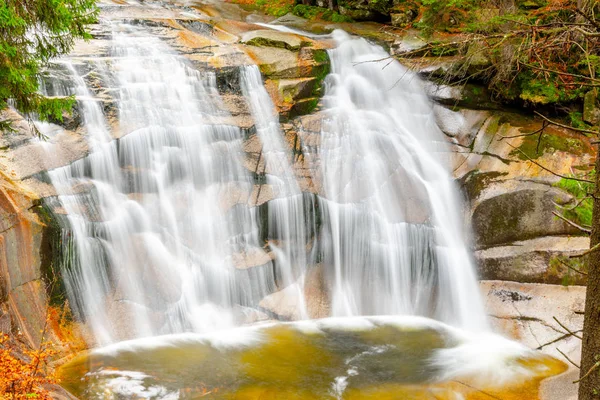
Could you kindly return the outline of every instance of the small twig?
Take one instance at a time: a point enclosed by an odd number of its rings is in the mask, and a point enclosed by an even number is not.
[[[600,361],[598,361],[590,368],[586,374],[579,379],[575,381],[572,382],[574,383],[578,383],[590,375],[593,371],[599,367],[600,367]]]
[[[562,351],[557,347],[556,350],[570,363],[574,366],[579,369],[581,367],[578,365],[574,362]]]
[[[536,350],[540,350],[545,347],[547,346],[563,340],[572,336],[569,334],[565,334],[549,342],[543,344],[537,347]],[[577,330],[576,333],[582,332],[582,330]]]
[[[575,223],[567,218],[556,212],[553,212],[553,214],[561,219],[570,225],[574,227],[587,234],[591,234],[591,230]]]
[[[600,242],[589,249],[582,253],[577,255],[573,255],[567,256],[570,258],[579,258],[589,254],[596,251],[600,249]]]
[[[563,124],[559,123],[555,121],[551,120],[542,114],[537,111],[534,111],[534,113],[549,123],[553,125],[578,132],[591,134],[598,135],[600,132],[596,131],[578,128],[573,127]]]
[[[522,134],[510,136],[505,136],[498,134],[497,135],[501,138],[496,140],[500,141],[504,139],[510,139],[514,138],[532,136],[543,132],[546,127],[548,126],[548,122],[547,121],[543,121],[543,126],[539,129],[533,132]]]
[[[561,264],[574,271],[580,274],[587,276],[587,273],[577,269],[572,266],[571,266],[559,258],[558,259],[558,260]]]
[[[457,380],[453,380],[453,382],[455,382],[465,386],[478,392],[488,396],[491,398],[499,400],[503,400],[502,399],[494,395],[477,388],[468,384]]]
[[[519,148],[514,146],[509,143],[507,143],[508,145],[522,154],[529,161],[538,166],[544,170],[558,177],[565,179],[588,183],[594,183],[594,181],[586,179],[566,176],[566,175],[559,174],[545,167],[529,157],[529,156],[520,149]]]
[[[581,340],[582,340],[582,337],[578,336],[577,334],[573,332],[559,321],[554,315],[553,318],[563,329],[564,329],[571,335]]]

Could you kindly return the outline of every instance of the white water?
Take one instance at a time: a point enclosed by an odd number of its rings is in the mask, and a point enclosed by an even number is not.
[[[135,27],[115,24],[110,64],[99,60],[95,66],[118,106],[117,121],[109,120],[78,67],[64,61],[71,74],[91,153],[87,158],[49,173],[59,195],[55,205],[67,214],[65,282],[73,308],[89,324],[99,345],[126,339],[185,332],[212,332],[241,324],[243,315],[269,293],[286,288],[297,297],[297,316],[307,318],[303,282],[306,270],[316,263],[315,253],[318,249],[331,295],[333,316],[381,315],[423,315],[470,330],[486,330],[487,326],[473,269],[463,235],[457,191],[443,162],[446,144],[433,116],[432,107],[418,78],[393,61],[372,62],[388,57],[382,49],[338,31],[333,34],[339,46],[330,52],[333,73],[328,77],[320,150],[312,155],[319,173],[312,178],[320,185],[319,208],[301,190],[294,172],[294,155],[280,128],[279,119],[256,66],[240,68],[241,90],[250,108],[262,149],[258,174],[267,178],[256,186],[242,162],[243,135],[239,128],[223,122],[230,117],[222,105],[214,73],[196,71],[158,39]],[[236,269],[236,260],[248,253],[272,251],[276,259],[271,267]],[[267,203],[267,222],[261,229],[253,202],[255,187],[271,189],[275,197]],[[321,230],[313,237],[315,220],[322,220]]]
[[[442,133],[435,122],[432,105],[417,77],[388,56],[380,47],[369,44],[366,40],[353,38],[339,30],[333,34],[338,46],[329,52],[333,72],[328,76],[325,100],[326,118],[323,125],[318,156],[322,189],[323,230],[321,238],[325,261],[333,273],[333,315],[362,315],[381,314],[426,315],[453,325],[483,331],[487,326],[474,271],[464,239],[457,190],[443,160],[448,149]]]
[[[258,66],[253,65],[242,68],[241,79],[242,92],[249,103],[255,122],[256,132],[261,141],[264,170],[268,183],[277,197],[268,203],[268,230],[277,239],[270,242],[270,247],[274,251],[280,285],[286,287],[292,285],[288,291],[297,299],[298,316],[303,319],[308,317],[304,297],[303,286],[304,272],[309,262],[307,255],[309,250],[307,246],[309,239],[307,232],[310,222],[305,215],[304,197],[300,189],[292,168],[294,156],[289,143],[287,143],[281,131],[277,112],[263,84]]]
[[[201,332],[233,326],[235,305],[246,305],[272,291],[273,277],[236,270],[233,259],[236,253],[258,245],[256,220],[251,209],[230,204],[230,198],[251,190],[252,181],[240,161],[242,134],[237,127],[214,123],[214,119],[228,117],[221,108],[214,75],[195,71],[157,39],[128,26],[116,26],[114,34],[113,63],[108,81],[114,81],[118,103],[118,131],[123,137],[117,142],[111,139],[111,131],[98,102],[92,99],[83,79],[72,70],[92,153],[89,157],[68,167],[51,172],[51,178],[61,195],[60,201],[68,214],[75,254],[67,268],[67,287],[75,308],[91,325],[99,343],[109,343],[119,339],[189,331]],[[92,194],[84,197],[67,195],[82,181],[93,185]]]

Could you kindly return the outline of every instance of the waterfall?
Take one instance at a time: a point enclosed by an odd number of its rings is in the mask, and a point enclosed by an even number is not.
[[[111,129],[100,105],[87,88],[83,78],[71,67],[80,109],[90,145],[90,155],[70,166],[49,172],[59,194],[58,200],[68,216],[70,253],[64,274],[72,306],[89,323],[97,340],[103,344],[126,338],[190,331],[200,332],[233,326],[241,306],[251,304],[272,291],[273,277],[268,268],[250,271],[236,268],[236,261],[249,249],[260,251],[256,215],[245,203],[252,188],[252,180],[240,161],[243,134],[238,127],[224,123],[229,115],[223,111],[214,73],[201,73],[191,68],[159,40],[134,27],[121,25],[115,27],[110,70],[104,80],[115,85],[112,89],[118,108],[118,126]],[[86,185],[91,189],[81,195],[76,192]],[[111,134],[121,136],[118,141],[112,139]]]
[[[450,150],[434,120],[432,106],[417,76],[394,61],[379,47],[336,30],[337,47],[329,52],[333,72],[327,77],[320,148],[303,150],[315,162],[313,179],[319,195],[303,194],[294,171],[295,155],[281,129],[276,109],[264,86],[257,65],[240,67],[240,87],[254,120],[254,131],[262,146],[254,177],[243,165],[245,133],[231,121],[211,70],[200,71],[142,28],[124,24],[114,24],[110,58],[93,61],[91,67],[104,87],[102,101],[90,88],[88,66],[65,60],[61,62],[70,76],[88,143],[90,155],[68,166],[48,172],[59,196],[48,200],[65,224],[63,277],[73,311],[91,328],[99,345],[126,339],[191,331],[202,333],[244,324],[264,297],[278,290],[296,298],[294,317],[309,318],[303,280],[319,259],[334,316],[390,314],[421,315],[472,330],[485,330],[487,325],[460,218],[460,201],[444,160]],[[258,255],[267,261],[260,268],[244,266],[246,258]],[[261,208],[257,206],[262,189],[273,195]]]
[[[268,230],[274,237],[270,244],[275,254],[275,260],[281,287],[287,287],[287,295],[295,298],[298,317],[304,319],[308,317],[304,296],[303,287],[304,272],[308,264],[307,254],[308,234],[310,224],[305,215],[306,207],[311,205],[304,203],[304,198],[293,171],[292,166],[294,156],[280,129],[279,118],[272,101],[263,84],[261,75],[257,65],[243,67],[241,74],[242,91],[248,102],[255,121],[257,134],[261,141],[262,149],[258,167],[262,157],[264,165],[263,170],[266,175],[266,181],[276,197],[268,203]]]
[[[455,325],[475,330],[483,330],[487,325],[475,275],[465,243],[457,191],[444,160],[450,149],[435,121],[432,106],[417,76],[402,66],[379,47],[340,31],[334,31],[337,47],[329,52],[332,70],[326,81],[325,116],[321,133],[321,144],[317,156],[320,167],[321,196],[320,200],[323,219],[321,238],[325,261],[329,269],[332,289],[332,310],[334,315],[361,315],[384,314],[425,315]]]

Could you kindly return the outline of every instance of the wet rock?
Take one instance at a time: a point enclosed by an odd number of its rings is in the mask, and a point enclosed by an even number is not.
[[[271,313],[279,319],[288,320],[298,320],[303,318],[299,311],[303,308],[300,305],[302,293],[306,300],[305,308],[309,318],[322,318],[330,315],[330,301],[329,290],[325,283],[323,265],[321,264],[311,268],[307,271],[305,280],[294,284],[267,296],[261,300],[259,306]]]

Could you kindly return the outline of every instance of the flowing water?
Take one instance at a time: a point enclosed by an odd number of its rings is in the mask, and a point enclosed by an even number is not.
[[[72,308],[92,331],[96,345],[109,345],[73,360],[61,370],[65,386],[83,398],[133,398],[304,399],[407,398],[480,399],[482,392],[507,399],[537,398],[539,380],[562,371],[563,364],[490,334],[466,242],[458,194],[445,162],[450,150],[434,119],[432,106],[417,76],[389,58],[381,48],[337,30],[332,34],[337,46],[328,52],[332,71],[326,79],[319,147],[303,149],[318,194],[303,193],[295,171],[296,154],[284,132],[257,65],[239,67],[239,89],[254,122],[253,130],[241,131],[227,111],[213,72],[195,67],[143,27],[113,22],[110,56],[92,61],[63,59],[61,66],[71,82],[68,88],[48,85],[48,94],[76,94],[90,154],[73,164],[48,172],[59,196],[48,200],[64,225],[64,279]],[[305,279],[317,267],[329,302],[331,319],[238,327],[264,312],[260,300],[279,291],[297,319],[308,319]],[[244,142],[254,134],[262,146],[254,172],[245,165]],[[248,267],[248,257],[264,259],[260,267]],[[273,196],[260,205],[261,191]],[[39,125],[52,134],[54,128]]]
[[[253,65],[241,68],[241,82],[242,92],[249,102],[256,126],[256,132],[262,144],[261,156],[264,164],[263,170],[266,175],[266,182],[277,197],[268,203],[268,230],[278,238],[277,242],[271,241],[270,247],[274,251],[280,285],[288,287],[287,293],[297,299],[297,315],[302,319],[308,318],[302,285],[304,272],[309,262],[309,250],[308,245],[312,222],[312,216],[307,214],[314,211],[311,203],[306,204],[292,168],[293,154],[281,131],[277,112],[263,84],[258,66]]]
[[[91,155],[67,168],[51,171],[52,181],[61,194],[59,201],[67,213],[72,237],[72,264],[66,266],[66,282],[73,305],[92,327],[97,341],[105,344],[119,339],[188,331],[200,332],[234,326],[234,307],[250,304],[272,290],[273,276],[253,276],[251,272],[235,269],[234,261],[236,253],[258,246],[256,217],[251,209],[234,204],[229,198],[251,190],[251,178],[240,162],[242,134],[239,128],[219,122],[219,118],[227,117],[220,105],[214,74],[195,71],[156,38],[130,26],[116,26],[114,36],[111,72],[104,80],[114,84],[119,117],[117,129],[121,136],[119,142],[112,140],[110,128],[99,104],[90,94],[83,79],[71,68],[81,111],[88,132]],[[94,186],[85,196],[72,194],[74,189],[84,183]],[[123,326],[118,323],[132,318],[134,323]]]
[[[467,329],[486,330],[486,322],[473,268],[464,238],[457,191],[446,166],[443,162],[450,150],[434,119],[432,105],[416,75],[394,61],[380,47],[369,44],[366,40],[353,38],[340,30],[334,33],[338,46],[329,52],[333,72],[328,76],[325,103],[326,116],[321,133],[321,144],[318,154],[322,186],[323,231],[321,236],[326,262],[333,270],[333,315],[370,315],[379,314],[426,315]]]

